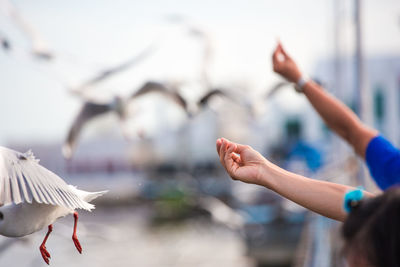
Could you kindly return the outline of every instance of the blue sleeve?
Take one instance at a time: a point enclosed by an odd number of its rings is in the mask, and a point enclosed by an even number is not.
[[[379,187],[383,190],[388,188],[393,185],[400,183],[400,150],[396,148],[387,140],[381,136],[377,136],[371,140],[367,147],[366,154],[366,162],[372,176]]]

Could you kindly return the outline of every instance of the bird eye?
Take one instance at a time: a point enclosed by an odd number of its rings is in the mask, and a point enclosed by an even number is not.
[[[4,216],[2,212],[0,212],[0,220],[3,220],[4,218]]]

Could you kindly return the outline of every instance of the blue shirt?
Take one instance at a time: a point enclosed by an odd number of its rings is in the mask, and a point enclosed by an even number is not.
[[[366,162],[372,176],[379,187],[383,190],[388,188],[393,185],[400,183],[400,150],[396,148],[386,139],[380,135],[373,138],[368,145],[366,151]]]

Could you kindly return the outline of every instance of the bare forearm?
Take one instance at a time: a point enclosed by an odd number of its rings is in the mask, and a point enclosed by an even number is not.
[[[377,131],[368,127],[362,123],[353,111],[333,96],[327,93],[317,84],[312,81],[308,81],[304,86],[304,93],[312,105],[329,127],[349,143],[360,156],[364,158],[366,149],[371,139],[377,135]]]
[[[312,81],[308,81],[304,87],[304,93],[307,98],[329,127],[346,140],[350,141],[349,140],[350,136],[350,131],[355,127],[361,124],[360,120],[358,118],[351,109],[350,109],[337,99],[331,95],[325,92],[319,85]]]
[[[343,208],[343,201],[345,193],[354,188],[349,186],[311,179],[292,173],[280,168],[272,163],[268,163],[265,168],[262,185],[272,190],[282,196],[306,208],[324,216],[337,220],[342,221],[346,218],[346,214]],[[372,194],[366,192],[366,195],[373,196]]]
[[[303,85],[304,93],[316,110],[331,129],[342,137],[353,146],[355,150],[360,156],[365,157],[365,151],[367,146],[372,138],[377,135],[378,132],[365,126],[351,110],[332,96],[323,91],[321,87],[312,81],[310,81]],[[297,83],[302,80],[302,76],[301,72],[294,61],[286,52],[279,42],[272,56],[273,70],[290,82]]]

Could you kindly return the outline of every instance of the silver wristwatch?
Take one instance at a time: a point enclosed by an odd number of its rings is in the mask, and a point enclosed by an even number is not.
[[[297,92],[302,93],[304,89],[304,85],[309,81],[309,78],[304,76],[301,76],[297,82],[294,87]]]

